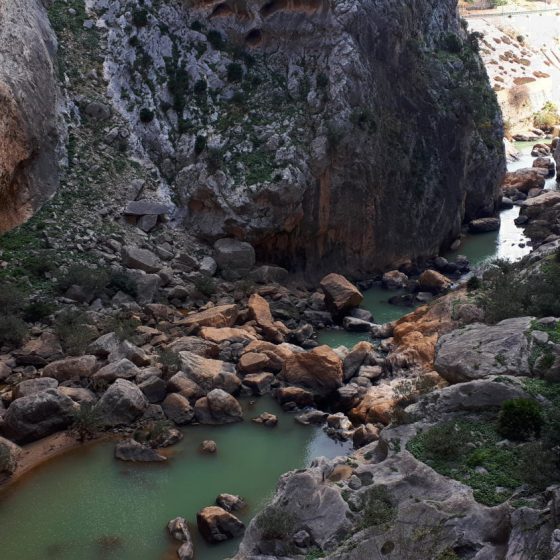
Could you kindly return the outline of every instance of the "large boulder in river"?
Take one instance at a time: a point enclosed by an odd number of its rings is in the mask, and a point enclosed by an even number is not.
[[[181,370],[194,382],[205,391],[210,391],[213,389],[222,389],[231,394],[240,388],[241,382],[236,374],[235,367],[233,364],[219,360],[204,358],[190,352],[180,352],[179,355],[181,362]]]
[[[183,517],[178,517],[168,522],[167,528],[171,537],[176,540],[183,543],[178,550],[177,553],[179,560],[193,560],[194,556],[194,549],[192,539],[187,522]]]
[[[342,359],[328,346],[324,345],[307,352],[301,352],[292,354],[284,363],[283,369],[281,375],[283,379],[286,383],[304,388],[319,396],[325,396],[334,391],[343,384],[344,377]]]
[[[495,325],[490,326],[479,323],[472,324],[442,336],[437,343],[434,367],[439,374],[450,383],[460,383],[496,375],[502,375],[525,376],[530,374],[529,360],[530,352],[530,344],[527,334],[530,329],[533,317],[518,317],[504,320]]]
[[[215,242],[214,247],[214,259],[223,278],[227,280],[237,280],[248,276],[255,263],[255,250],[249,243],[230,238],[224,238]]]
[[[10,406],[4,418],[3,431],[7,437],[19,443],[25,443],[39,439],[68,427],[71,423],[75,413],[80,407],[73,400],[54,389],[50,389],[15,400]]]
[[[147,400],[141,390],[133,383],[125,379],[117,379],[108,389],[103,395],[96,405],[95,408],[101,419],[103,425],[110,427],[130,424],[139,418],[143,413],[148,405]]]
[[[446,276],[432,269],[426,269],[420,276],[418,280],[418,284],[421,290],[433,293],[439,293],[449,288],[452,283]]]
[[[222,508],[215,506],[209,506],[197,513],[197,525],[200,532],[204,539],[210,543],[218,543],[238,537],[243,534],[245,527],[243,523],[236,517]]]
[[[243,414],[242,409],[238,401],[231,395],[220,389],[215,389],[209,392],[207,396],[200,399],[195,403],[195,413],[197,421],[203,424],[216,425],[234,423],[239,422],[243,420]]]
[[[483,233],[495,231],[499,230],[501,221],[499,217],[485,217],[483,218],[479,218],[474,220],[469,223],[469,231],[472,233]]]
[[[185,425],[191,422],[194,417],[195,412],[191,406],[188,399],[179,393],[169,393],[161,405],[166,417],[173,421],[173,422],[179,426]]]
[[[532,189],[537,188],[544,189],[547,173],[537,168],[525,168],[506,173],[502,187],[503,190],[506,194],[513,190],[517,190],[526,194]]]
[[[359,306],[363,299],[362,293],[350,282],[344,276],[334,273],[330,273],[321,280],[320,285],[325,295],[325,303],[334,318],[342,318],[348,311]]]
[[[115,448],[115,458],[122,461],[133,462],[162,462],[167,460],[165,456],[161,455],[155,450],[147,446],[140,443],[133,439],[118,442]]]

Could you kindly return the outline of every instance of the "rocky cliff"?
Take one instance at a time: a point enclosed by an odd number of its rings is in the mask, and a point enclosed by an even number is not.
[[[467,34],[458,21],[455,1],[414,0],[405,4],[384,0],[331,2],[327,0],[166,3],[98,0],[92,3],[102,14],[97,26],[107,27],[109,54],[104,65],[114,103],[135,127],[137,146],[152,158],[173,188],[185,227],[210,241],[231,235],[251,241],[261,259],[313,273],[335,268],[357,276],[416,257],[434,254],[458,235],[463,220],[493,213],[504,168],[501,117],[477,51],[476,38]]]
[[[57,119],[59,99],[57,90],[54,57],[56,50],[56,39],[50,27],[44,6],[37,0],[7,0],[0,3],[0,114],[0,233],[21,223],[31,216],[38,207],[54,193],[58,184],[59,134]]]

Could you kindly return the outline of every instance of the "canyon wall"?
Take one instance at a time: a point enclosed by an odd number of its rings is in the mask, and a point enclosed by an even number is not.
[[[93,4],[103,10],[102,25],[109,30],[106,73],[114,103],[135,127],[138,144],[157,165],[172,187],[184,227],[210,242],[228,235],[251,241],[261,259],[315,274],[335,269],[357,277],[410,259],[434,254],[458,237],[463,221],[495,212],[498,186],[505,170],[500,112],[478,54],[477,42],[460,26],[455,0],[413,0],[404,4],[383,0],[272,0],[178,3],[144,3],[140,12],[133,2],[98,0]]]
[[[0,5],[0,233],[16,226],[30,217],[55,191],[58,183],[59,131],[57,119],[59,99],[54,62],[56,50],[56,39],[50,27],[45,9],[39,0],[3,0]]]

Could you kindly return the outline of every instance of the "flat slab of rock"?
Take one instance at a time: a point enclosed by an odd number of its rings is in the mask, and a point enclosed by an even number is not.
[[[13,389],[12,396],[14,401],[21,398],[40,393],[49,389],[56,389],[58,386],[58,381],[55,379],[47,377],[40,377],[38,378],[25,380],[21,382]]]
[[[222,389],[229,393],[233,393],[240,387],[241,383],[235,372],[235,367],[233,364],[219,360],[208,359],[189,352],[180,352],[179,355],[181,362],[181,370],[194,382],[205,391],[209,391],[217,388]]]
[[[484,378],[495,375],[502,375],[525,376],[530,374],[529,362],[530,344],[527,335],[533,321],[533,317],[520,317],[511,319],[507,319],[495,325],[490,326],[480,323],[476,323],[442,336],[437,343],[434,366],[436,371],[450,383],[459,383]]]
[[[162,462],[167,460],[166,456],[161,455],[155,450],[138,442],[133,439],[120,442],[115,446],[115,458],[116,458],[122,461],[135,462]]]
[[[197,525],[200,532],[204,539],[210,543],[218,543],[238,537],[243,534],[245,527],[243,523],[236,517],[222,508],[217,506],[209,506],[197,513]]]
[[[255,395],[263,395],[269,392],[272,384],[274,380],[274,376],[270,373],[255,373],[247,375],[243,378],[243,385],[250,388]]]
[[[469,223],[469,231],[472,233],[484,233],[494,231],[499,231],[501,222],[499,217],[486,217],[473,220]]]
[[[126,215],[138,216],[151,215],[159,216],[167,214],[169,210],[168,206],[162,203],[145,199],[134,201],[128,202],[123,212]]]
[[[156,273],[163,267],[157,256],[149,250],[131,246],[125,246],[122,251],[122,260],[124,265],[128,268],[142,270],[148,273]]]
[[[50,363],[43,369],[43,376],[55,378],[60,382],[66,381],[77,378],[89,378],[98,368],[96,356],[92,355],[84,355],[79,357],[67,358]]]
[[[228,304],[217,306],[188,316],[180,323],[186,326],[211,327],[221,328],[226,327],[231,327],[234,325],[238,315],[238,307],[234,304]]]
[[[240,328],[233,328],[225,327],[221,328],[209,327],[202,327],[199,332],[200,337],[208,341],[218,344],[228,341],[232,342],[244,342],[256,340],[256,336],[248,331]]]
[[[201,338],[192,336],[188,336],[184,337],[181,337],[173,341],[167,348],[176,353],[183,351],[187,351],[206,358],[218,358],[220,352],[220,348],[217,344]]]

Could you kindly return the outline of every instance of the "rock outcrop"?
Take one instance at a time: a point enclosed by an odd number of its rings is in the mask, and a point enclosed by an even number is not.
[[[209,242],[233,237],[253,245],[258,260],[304,270],[311,276],[334,270],[358,276],[420,256],[433,255],[459,235],[462,222],[493,214],[498,205],[499,185],[505,171],[502,124],[498,106],[477,51],[476,40],[461,28],[454,1],[416,0],[406,4],[382,1],[252,2],[195,2],[186,9],[181,4],[147,7],[148,23],[133,30],[119,23],[120,7],[98,1],[104,9],[100,18],[109,30],[108,77],[116,106],[153,106],[148,127],[124,109],[123,116],[132,122],[141,144],[174,186],[179,204],[185,211],[185,228]],[[139,74],[131,33],[139,43],[152,45],[146,66]],[[173,51],[175,70],[161,73],[162,61]],[[206,34],[191,28],[193,22],[205,22]],[[226,44],[247,55],[233,58]],[[176,126],[188,121],[194,132]],[[147,75],[153,87],[145,89]],[[179,91],[178,83],[190,84]]]
[[[12,228],[28,219],[56,190],[58,183],[58,167],[61,133],[58,115],[61,101],[56,83],[56,68],[54,59],[57,46],[43,3],[39,0],[5,0],[0,5],[0,126],[0,233]]]

